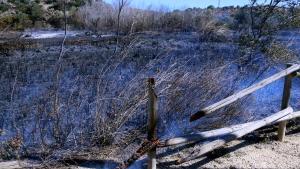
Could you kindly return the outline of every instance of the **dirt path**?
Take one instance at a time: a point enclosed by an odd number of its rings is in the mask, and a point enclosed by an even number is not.
[[[228,144],[224,147],[209,154],[208,157],[204,157],[184,164],[179,166],[172,164],[172,160],[174,160],[174,157],[162,161],[160,168],[167,168],[171,169],[176,168],[187,168],[191,169],[206,168],[300,168],[300,133],[296,134],[288,135],[285,142],[280,142],[272,140],[256,142],[256,141],[251,142],[243,140],[237,140],[232,142]]]
[[[284,143],[276,141],[270,141],[263,143],[259,143],[252,145],[245,146],[222,157],[216,159],[203,166],[205,167],[232,168],[300,168],[300,134],[288,136]],[[239,140],[234,142],[229,145],[233,146],[239,144]]]
[[[274,139],[259,140],[255,139],[252,140],[248,138],[245,140],[243,139],[234,141],[228,144],[223,148],[214,151],[206,156],[193,161],[188,162],[182,165],[175,165],[174,161],[175,162],[178,158],[178,154],[171,157],[167,156],[160,159],[159,162],[158,169],[180,169],[184,168],[188,169],[211,168],[280,168],[300,168],[300,134],[299,132],[296,134],[291,134],[286,136],[286,141],[282,142],[274,141]],[[37,166],[37,163],[25,161],[10,161],[8,162],[0,162],[0,169],[16,169],[29,167],[29,168]],[[99,165],[93,165],[95,166],[86,167],[70,166],[66,168],[79,169],[99,168]],[[130,169],[142,169],[147,167],[143,164],[135,167],[131,167]],[[178,153],[185,153],[183,150]]]

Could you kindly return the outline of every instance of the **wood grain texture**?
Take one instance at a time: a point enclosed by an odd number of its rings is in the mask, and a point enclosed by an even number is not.
[[[278,120],[286,116],[292,112],[294,110],[290,107],[286,109],[272,115],[261,120],[257,121],[253,124],[236,131],[235,131],[224,136],[225,137],[218,138],[210,142],[204,144],[198,148],[195,148],[191,154],[185,157],[178,160],[177,163],[179,164],[196,159],[200,156],[205,154],[215,149],[219,148],[225,144],[229,142],[239,138],[256,130],[262,127],[269,125]]]

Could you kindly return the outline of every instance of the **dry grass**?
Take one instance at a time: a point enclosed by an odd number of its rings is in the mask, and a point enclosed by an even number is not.
[[[141,10],[133,8],[126,6],[121,14],[120,21],[120,31],[124,33],[128,34],[136,32],[149,31],[185,31],[198,31],[202,37],[206,37],[210,40],[223,39],[226,34],[228,28],[222,21],[218,20],[216,16],[215,11],[211,10],[181,11],[168,12],[167,10],[155,11],[150,8],[146,10]],[[75,16],[76,22],[80,24],[84,27],[89,28],[93,30],[103,32],[112,31],[116,31],[117,25],[117,13],[118,15],[117,7],[114,7],[100,1],[98,1],[91,4],[87,4],[78,10]]]
[[[52,47],[38,54],[31,51],[17,52],[11,55],[15,57],[2,58],[8,66],[0,66],[4,73],[0,78],[5,85],[1,88],[2,99],[0,103],[1,109],[4,113],[1,118],[6,120],[4,127],[12,132],[18,132],[24,142],[18,151],[12,151],[10,158],[15,158],[19,156],[38,156],[47,164],[52,164],[66,157],[85,152],[98,152],[97,156],[117,160],[124,158],[123,154],[129,155],[142,140],[146,138],[147,108],[147,100],[146,79],[153,76],[156,81],[156,92],[159,98],[159,138],[166,138],[188,132],[195,126],[203,130],[220,127],[230,123],[233,118],[243,116],[243,120],[253,118],[246,112],[240,112],[255,98],[249,97],[221,110],[193,125],[188,122],[189,116],[200,109],[234,93],[238,88],[238,84],[244,80],[245,75],[249,75],[247,70],[259,70],[263,69],[258,63],[265,58],[259,58],[255,61],[245,64],[238,50],[221,43],[195,44],[196,36],[189,39],[168,36],[163,34],[153,35],[155,38],[133,35],[129,43],[122,47],[116,52],[112,49],[116,46],[108,44],[106,49],[87,46],[73,48],[68,46],[65,54],[61,59],[61,71],[58,88],[54,88],[52,78],[55,71],[58,47]],[[57,110],[53,115],[53,97],[57,91]],[[43,87],[41,90],[35,86]],[[104,149],[112,151],[107,153]],[[254,66],[255,62],[259,66]],[[255,67],[259,69],[249,69]]]

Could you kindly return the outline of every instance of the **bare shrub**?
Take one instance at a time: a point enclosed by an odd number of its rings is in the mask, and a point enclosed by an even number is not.
[[[167,13],[161,17],[162,26],[163,30],[169,31],[174,30],[180,30],[182,28],[183,18],[180,14],[179,12],[169,12],[171,13]]]
[[[213,12],[214,11],[208,10],[206,11],[200,15],[197,16],[195,22],[197,30],[200,34],[200,38],[205,41],[222,41],[226,40],[226,36],[228,35],[229,31],[229,30],[224,23],[217,21]]]
[[[39,156],[51,161],[64,157],[65,153],[76,152],[95,147],[102,148],[108,146],[114,151],[127,148],[130,144],[141,141],[145,136],[147,116],[147,102],[146,77],[153,76],[157,82],[156,91],[159,97],[161,126],[160,135],[166,137],[172,134],[179,134],[188,128],[187,118],[204,104],[208,104],[209,98],[217,98],[221,96],[220,91],[223,83],[232,84],[235,78],[218,79],[219,75],[229,69],[230,65],[223,60],[219,60],[217,64],[212,60],[215,50],[210,47],[204,47],[200,50],[211,49],[206,55],[208,59],[201,67],[197,65],[204,63],[202,56],[196,52],[192,46],[192,54],[188,55],[178,51],[188,45],[193,44],[194,40],[179,42],[160,39],[143,38],[132,36],[131,42],[115,53],[109,48],[102,48],[89,46],[77,47],[67,46],[59,64],[61,68],[58,79],[53,79],[57,71],[56,63],[61,47],[50,47],[38,54],[31,50],[22,52],[18,54],[33,57],[12,57],[5,57],[1,67],[4,73],[0,75],[1,81],[5,84],[1,89],[1,109],[6,119],[3,125],[5,129],[10,131],[2,137],[8,140],[15,136],[14,132],[18,131],[24,143],[21,147],[20,152],[28,152],[27,154]],[[84,53],[80,50],[88,48]]]
[[[88,28],[96,31],[99,30],[106,31],[110,31],[115,30],[115,25],[116,21],[114,18],[114,11],[113,7],[101,1],[92,1],[92,3],[88,3],[85,5],[79,8],[75,15],[76,22],[83,25]]]
[[[150,8],[146,10],[142,10],[129,7],[125,5],[124,8],[121,4],[122,9],[120,13],[118,2],[115,7],[114,7],[101,1],[93,2],[91,4],[87,4],[79,9],[76,14],[77,22],[82,24],[89,28],[100,31],[112,31],[121,32],[126,34],[136,32],[157,30],[158,31],[199,31],[200,34],[203,34],[203,37],[207,36],[209,40],[222,39],[226,33],[226,26],[215,18],[215,15],[212,10],[204,10],[198,9],[182,11],[177,10],[172,12],[168,12],[165,10],[158,11],[154,11]]]
[[[280,43],[275,41],[276,42],[272,42],[268,48],[267,48],[265,52],[268,57],[271,61],[271,62],[280,63],[288,63],[297,62],[297,57],[295,53],[286,47],[286,45]]]

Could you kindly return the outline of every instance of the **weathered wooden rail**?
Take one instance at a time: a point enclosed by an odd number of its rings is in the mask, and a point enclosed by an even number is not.
[[[192,133],[189,135],[181,136],[165,140],[161,141],[160,146],[163,147],[172,146],[189,143],[196,142],[207,139],[211,138],[218,137],[232,133],[232,132],[240,130],[246,127],[255,125],[258,122],[256,121],[252,121],[254,122],[250,122],[222,128],[209,131],[201,132],[196,132]],[[274,125],[281,122],[291,120],[295,118],[300,117],[300,111],[296,112],[292,112],[284,117],[277,120],[270,124],[268,125]]]
[[[281,78],[286,76],[289,77],[286,83],[286,84],[289,83],[291,78],[290,79],[291,74],[300,69],[300,65],[293,65],[287,69],[276,74],[260,82],[249,87],[222,100],[214,104],[203,109],[202,109],[193,115],[191,117],[190,121],[194,121],[202,117],[215,111],[232,103],[243,97],[248,95],[268,85]],[[283,91],[289,91],[289,89],[287,89]],[[287,100],[287,98],[283,99],[286,100]]]
[[[291,93],[292,79],[297,76],[299,76],[300,65],[296,64],[293,65],[289,64],[286,69],[245,89],[230,96],[216,103],[202,109],[191,116],[190,121],[194,121],[199,119],[204,116],[235,102],[236,101],[280,79],[285,77],[281,107],[281,111],[263,119],[255,121],[223,128],[204,132],[195,132],[188,135],[173,138],[165,140],[158,140],[157,137],[156,127],[157,123],[157,97],[155,93],[155,82],[153,78],[148,79],[149,112],[148,117],[148,141],[144,143],[137,153],[128,160],[119,166],[119,168],[125,168],[127,167],[141,156],[148,152],[148,169],[156,169],[156,149],[162,147],[174,146],[176,145],[202,141],[201,140],[211,139],[213,140],[197,148],[190,154],[179,159],[176,163],[183,163],[192,160],[213,150],[222,146],[227,143],[250,133],[262,127],[279,123],[278,136],[279,141],[284,141],[287,121],[295,118],[300,117],[300,111],[296,112],[289,106],[289,101]]]

